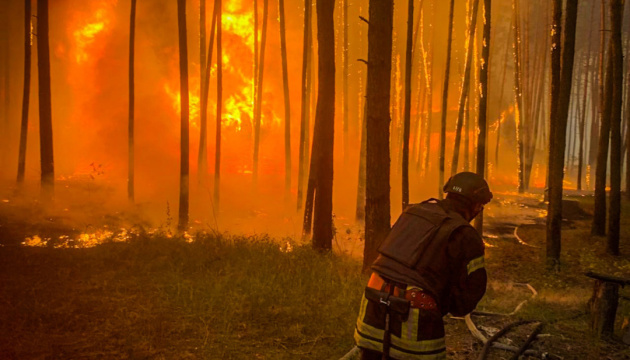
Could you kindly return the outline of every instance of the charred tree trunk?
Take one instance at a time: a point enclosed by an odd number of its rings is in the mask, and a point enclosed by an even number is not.
[[[291,177],[291,154],[290,131],[290,126],[291,122],[290,117],[290,98],[288,72],[287,57],[286,38],[284,0],[279,0],[280,33],[281,37],[281,50],[283,74],[284,103],[285,109],[285,135],[285,197],[288,201],[290,197]]]
[[[565,21],[562,27],[560,23],[562,17],[562,0],[555,0],[553,22],[554,29],[552,43],[556,44],[552,48],[552,88],[551,117],[550,122],[552,127],[550,144],[549,167],[549,200],[546,237],[546,256],[548,265],[555,268],[559,267],[561,244],[562,198],[563,171],[566,140],[566,128],[572,84],[575,41],[575,33],[577,18],[577,0],[567,0]],[[560,38],[564,39],[560,46]],[[557,52],[561,51],[561,57]]]
[[[222,110],[223,77],[222,64],[222,0],[215,0],[217,4],[217,15],[216,19],[217,35],[217,92],[216,125],[215,156],[214,196],[215,213],[217,213],[220,208],[220,184],[221,154]]]
[[[406,49],[405,76],[405,101],[403,129],[403,143],[402,166],[402,209],[405,209],[409,203],[409,144],[410,136],[411,114],[411,91],[412,69],[413,30],[413,17],[414,13],[413,0],[408,0],[408,11]]]
[[[518,167],[518,180],[519,184],[518,189],[519,193],[523,193],[526,189],[527,185],[524,180],[524,134],[523,130],[524,116],[525,112],[523,106],[521,80],[522,78],[520,58],[521,59],[520,43],[521,39],[519,22],[520,20],[520,16],[518,0],[513,0],[513,4],[514,18],[513,22],[514,26],[514,63],[515,67],[514,74],[515,111]]]
[[[477,19],[477,15],[479,0],[474,0],[470,20],[468,42],[462,86],[458,106],[458,114],[455,135],[455,141],[452,161],[451,176],[457,173],[458,167],[461,138],[461,133],[463,125],[464,112],[466,107],[468,94],[469,94],[471,69],[473,53],[472,53],[475,36]],[[465,150],[467,153],[468,149]]]
[[[256,86],[256,96],[255,100],[256,102],[254,118],[254,148],[253,171],[253,181],[256,185],[258,177],[259,156],[260,138],[261,114],[263,86],[264,65],[265,57],[265,52],[267,32],[268,8],[268,4],[269,0],[263,0],[263,11],[262,36],[260,46],[260,58],[258,62],[258,78]]]
[[[18,167],[17,180],[18,184],[22,184],[24,180],[25,172],[28,126],[28,118],[30,99],[31,58],[31,0],[26,0],[24,8],[25,12],[24,21],[24,83],[22,105],[22,112],[20,132],[20,137],[18,163]]]
[[[479,129],[477,144],[476,171],[481,177],[485,177],[486,157],[487,112],[489,73],[489,61],[491,38],[491,0],[484,0],[484,22],[483,35],[482,60],[480,66],[480,74],[479,78],[480,84],[478,125]],[[481,236],[483,233],[483,211],[475,218],[475,227]]]
[[[499,95],[499,100],[497,104],[499,111],[498,121],[497,128],[496,145],[495,152],[495,168],[498,172],[499,164],[499,153],[500,147],[501,129],[502,123],[505,119],[506,112],[502,111],[504,92],[505,84],[506,82],[507,66],[509,59],[510,52],[510,48],[509,44],[506,47],[504,63],[503,67],[501,85],[501,89]],[[508,31],[507,39],[510,44],[510,34]],[[509,31],[512,31],[512,22],[509,27]]]
[[[323,252],[332,250],[333,227],[332,218],[333,164],[334,142],[329,140],[334,138],[335,83],[334,13],[334,0],[319,0],[316,4],[317,13],[318,39],[318,95],[311,162],[308,187],[313,189],[314,195],[313,226],[313,248]],[[307,200],[305,215],[309,212],[309,204]]]
[[[366,270],[376,258],[378,247],[390,231],[390,186],[389,182],[390,172],[389,129],[391,120],[390,112],[391,66],[393,26],[393,0],[370,0],[369,8],[368,55],[367,106],[366,193],[365,244],[364,250],[363,269]]]
[[[219,1],[215,1],[213,9],[210,31],[210,37],[207,50],[207,56],[205,57],[203,76],[201,87],[201,92],[200,129],[200,135],[198,159],[198,170],[200,183],[204,183],[207,172],[207,116],[209,85],[213,52]]]
[[[206,0],[200,0],[200,9],[199,28],[200,40],[199,44],[200,60],[199,68],[200,72],[200,100],[201,104],[200,119],[200,138],[199,142],[197,171],[198,173],[198,183],[202,186],[207,170],[206,142],[207,140],[207,88],[205,81],[206,62],[210,62],[212,59],[206,60]],[[214,22],[214,13],[213,15],[213,24]]]
[[[304,5],[305,9],[304,16],[303,46],[302,65],[301,100],[301,112],[298,167],[297,202],[297,211],[301,209],[302,203],[304,180],[306,173],[308,146],[309,140],[308,132],[309,124],[310,102],[309,103],[310,74],[309,63],[311,43],[311,0],[305,0]],[[308,227],[310,230],[310,223]]]
[[[184,231],[188,228],[189,212],[189,97],[188,74],[188,61],[187,40],[186,17],[186,0],[178,0],[177,4],[178,14],[179,55],[181,107],[181,123],[180,172],[179,213],[178,231]]]
[[[365,222],[365,207],[366,175],[366,155],[367,133],[367,102],[364,102],[364,109],[362,121],[361,138],[358,181],[356,211],[356,220],[360,222]]]
[[[135,29],[136,7],[136,0],[131,0],[130,27],[129,60],[129,95],[128,132],[128,182],[127,186],[128,194],[128,198],[130,202],[134,202],[135,156],[134,136],[135,124],[134,118],[135,108],[135,85],[134,81],[135,75],[134,63],[135,51]]]
[[[38,9],[37,13],[38,21],[37,33],[38,37],[38,67],[39,89],[39,107],[40,129],[40,147],[41,169],[41,184],[44,197],[48,198],[52,198],[54,190],[54,167],[53,144],[52,114],[51,97],[51,83],[49,41],[49,25],[48,0],[37,0]]]
[[[621,33],[622,29],[622,18],[624,5],[623,0],[611,0],[611,25],[612,29],[611,40],[611,54],[613,66],[613,82],[611,118],[610,163],[611,163],[610,180],[610,195],[607,252],[613,255],[619,255],[620,224],[621,202],[621,162],[622,158],[621,147],[621,123],[623,83],[623,66],[622,43]]]
[[[449,15],[447,49],[445,72],[442,100],[441,127],[440,132],[440,141],[439,164],[439,175],[438,188],[439,198],[442,199],[443,197],[442,187],[444,183],[445,159],[446,126],[447,114],[448,90],[449,84],[450,66],[453,31],[453,22],[454,0],[450,1]]]

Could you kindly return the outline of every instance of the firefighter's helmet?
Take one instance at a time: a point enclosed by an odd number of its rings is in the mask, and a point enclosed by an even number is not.
[[[451,177],[444,186],[443,191],[446,193],[454,193],[462,196],[476,203],[487,204],[493,197],[488,185],[484,178],[475,173],[469,172],[460,172]]]

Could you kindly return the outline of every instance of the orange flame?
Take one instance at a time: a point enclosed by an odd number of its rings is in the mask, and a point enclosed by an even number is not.
[[[85,63],[89,58],[89,47],[95,40],[98,34],[100,34],[106,27],[109,23],[109,14],[105,8],[101,8],[96,11],[93,17],[89,22],[73,32],[73,36],[76,44],[76,51],[75,59],[78,64]]]

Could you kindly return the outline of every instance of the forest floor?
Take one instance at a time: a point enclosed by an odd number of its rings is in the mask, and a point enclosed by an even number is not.
[[[353,347],[352,336],[360,298],[368,276],[360,274],[360,230],[338,227],[334,253],[321,256],[299,241],[221,234],[171,235],[168,226],[150,230],[139,220],[134,227],[121,229],[118,220],[128,214],[101,215],[89,229],[75,229],[62,216],[44,211],[40,205],[7,199],[0,201],[0,359],[339,359]],[[486,264],[490,279],[488,292],[476,310],[504,314],[508,316],[472,316],[472,320],[486,338],[516,320],[534,320],[544,323],[542,334],[531,348],[567,359],[630,359],[630,348],[617,340],[599,341],[589,330],[590,318],[586,305],[592,293],[593,280],[583,275],[588,270],[630,279],[630,215],[622,218],[621,256],[615,257],[605,254],[606,238],[589,236],[593,197],[572,192],[568,199],[577,201],[581,208],[570,212],[563,223],[561,268],[557,272],[545,269],[545,210],[539,195],[500,194],[486,210]],[[449,359],[476,359],[483,345],[471,335],[463,319],[445,317]],[[519,348],[531,331],[533,325],[520,326],[502,338],[505,343]],[[630,302],[620,299],[615,337],[621,337],[630,317]],[[490,359],[508,359],[512,354],[501,350],[491,350]],[[630,214],[630,203],[624,202],[622,214]],[[621,295],[630,295],[622,288]]]

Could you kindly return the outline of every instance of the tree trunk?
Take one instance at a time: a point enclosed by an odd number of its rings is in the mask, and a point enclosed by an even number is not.
[[[500,148],[501,126],[503,121],[505,121],[506,112],[502,110],[503,108],[503,104],[504,90],[506,81],[507,67],[508,62],[510,53],[510,48],[509,44],[506,47],[504,63],[503,67],[501,85],[501,89],[499,95],[499,100],[497,104],[499,111],[498,118],[496,143],[495,154],[495,168],[498,172],[499,164],[499,152]],[[509,31],[507,37],[508,43],[511,43],[510,38],[510,33],[513,27],[512,22],[509,27]]]
[[[282,58],[283,80],[285,115],[285,176],[285,197],[288,202],[290,197],[291,179],[291,159],[290,126],[291,123],[290,118],[290,98],[288,72],[287,57],[286,38],[284,0],[279,0],[280,33],[281,37],[281,52]]]
[[[584,72],[584,87],[583,100],[580,125],[580,141],[578,159],[577,189],[578,190],[582,190],[582,184],[585,150],[584,144],[585,140],[586,110],[588,100],[589,78],[591,67],[591,59],[592,61],[591,51],[593,42],[592,37],[594,31],[593,18],[595,11],[596,2],[594,2],[591,10],[590,23],[589,44],[586,56],[586,62]],[[592,106],[594,106],[593,102]]]
[[[524,179],[524,134],[523,130],[524,116],[525,112],[523,106],[521,81],[522,77],[520,57],[521,59],[520,43],[521,39],[519,22],[520,16],[518,0],[513,0],[514,20],[513,19],[514,29],[514,63],[515,67],[514,74],[515,111],[518,168],[518,180],[519,184],[518,189],[519,193],[523,193],[526,189],[526,185]]]
[[[413,0],[408,0],[408,11],[406,49],[405,76],[405,101],[403,129],[403,143],[402,166],[402,208],[403,210],[409,205],[409,144],[410,136],[411,114],[411,90],[412,68],[413,31],[413,17],[414,13]]]
[[[133,203],[135,196],[134,192],[135,166],[135,152],[134,139],[135,123],[134,119],[135,107],[135,70],[134,66],[135,56],[135,30],[136,4],[137,0],[131,0],[130,27],[129,60],[129,95],[128,132],[128,185],[127,183],[128,197],[129,201]]]
[[[442,199],[443,197],[442,187],[444,183],[445,158],[446,129],[448,93],[450,69],[451,51],[452,47],[453,27],[454,0],[450,0],[449,16],[448,31],[447,50],[445,72],[442,100],[440,138],[439,165],[439,177],[438,188],[439,198]]]
[[[559,26],[562,16],[562,5],[561,0],[554,0],[554,30],[552,37],[552,69],[552,100],[551,105],[552,113],[550,121],[553,128],[551,132],[552,136],[550,143],[549,170],[549,200],[546,239],[546,252],[547,264],[552,267],[559,266],[561,243],[562,197],[562,192],[564,157],[566,141],[566,130],[569,104],[571,92],[575,42],[575,33],[577,18],[577,0],[567,0],[565,21],[563,26]],[[562,35],[562,46],[559,41]],[[561,57],[556,53],[561,51]]]
[[[217,81],[216,126],[215,155],[215,165],[214,188],[214,192],[213,196],[214,200],[215,214],[219,212],[220,206],[220,195],[221,151],[222,113],[223,78],[222,63],[222,0],[215,0],[217,8],[216,24],[217,30]]]
[[[309,63],[311,43],[311,0],[304,0],[304,20],[303,43],[302,70],[301,95],[301,112],[298,167],[297,202],[297,211],[301,209],[302,203],[304,180],[306,173],[308,147],[309,141],[308,131],[309,125],[310,103],[309,101],[310,75]],[[311,226],[308,224],[309,231]]]
[[[621,122],[623,82],[623,66],[622,43],[621,33],[622,29],[622,18],[624,5],[623,0],[611,0],[611,25],[612,29],[611,40],[611,54],[613,66],[613,82],[611,118],[610,163],[611,163],[610,180],[610,195],[607,252],[613,255],[619,255],[620,224],[621,202],[621,162],[622,158],[621,149]]]
[[[260,47],[260,58],[258,62],[258,76],[255,101],[256,101],[254,120],[254,148],[253,171],[253,181],[256,185],[258,177],[259,156],[260,138],[261,114],[262,103],[263,83],[265,52],[267,31],[268,9],[268,4],[269,0],[263,0],[263,12],[262,35]]]
[[[178,15],[179,53],[180,83],[181,105],[181,123],[180,174],[179,213],[178,230],[182,232],[188,228],[189,212],[189,100],[188,67],[187,35],[186,22],[186,0],[178,0],[177,5]]]
[[[592,296],[588,303],[591,313],[591,329],[602,338],[610,338],[614,333],[614,326],[619,298],[619,284],[597,280],[595,282]]]
[[[199,26],[200,40],[199,44],[200,60],[199,68],[200,74],[200,100],[201,104],[200,119],[200,136],[198,152],[198,164],[197,168],[199,185],[203,185],[207,171],[207,157],[206,153],[207,129],[207,87],[205,81],[206,62],[210,62],[212,59],[206,60],[206,0],[200,0],[200,11]],[[212,21],[214,25],[214,12],[213,14]]]
[[[426,118],[424,126],[425,144],[421,161],[422,165],[421,172],[421,178],[425,178],[429,170],[429,156],[431,139],[432,119],[432,103],[433,93],[432,89],[433,67],[433,53],[432,40],[429,44],[429,47],[427,51],[424,50],[424,32],[421,32],[420,44],[423,55],[423,65],[425,74],[426,86],[426,91],[427,105]],[[431,26],[429,38],[433,39],[433,26]],[[431,11],[432,9],[431,19],[433,15],[433,2],[431,2]]]
[[[200,136],[198,160],[198,169],[200,182],[204,181],[207,171],[207,113],[210,76],[216,26],[219,1],[215,1],[213,9],[209,43],[208,45],[206,61],[203,67],[205,67],[203,81],[201,85],[202,89],[201,107],[200,116]]]
[[[476,173],[485,178],[486,156],[487,113],[488,109],[487,104],[488,100],[489,66],[489,61],[491,38],[491,0],[484,0],[484,20],[483,35],[482,60],[480,66],[480,74],[479,78],[480,84],[478,125],[479,129],[477,145],[476,168]],[[483,233],[483,212],[476,217],[475,223],[475,227],[481,236]]]
[[[359,165],[357,196],[356,207],[356,220],[360,222],[365,222],[365,207],[366,175],[366,155],[367,133],[367,102],[364,102],[364,110],[362,119],[361,142]]]
[[[39,89],[39,107],[40,129],[40,147],[41,169],[41,184],[44,197],[51,199],[54,191],[54,167],[52,121],[50,60],[49,49],[49,27],[48,0],[37,0],[38,10],[37,12],[38,22],[37,38],[38,42],[38,67]]]
[[[367,106],[366,193],[365,244],[364,250],[363,269],[366,270],[376,258],[378,247],[390,231],[390,159],[389,146],[390,108],[391,68],[393,24],[393,0],[370,0],[369,7],[368,54]]]
[[[28,117],[29,109],[31,66],[31,0],[24,1],[25,6],[24,21],[24,82],[22,108],[22,114],[20,132],[20,137],[18,163],[18,167],[17,180],[18,184],[22,184],[24,180],[25,172],[28,126]]]
[[[334,0],[319,0],[316,4],[317,13],[318,39],[318,95],[311,162],[309,178],[309,187],[313,187],[314,192],[313,229],[313,248],[322,252],[331,250],[333,235],[332,208],[333,172],[333,160],[334,142],[329,140],[334,138],[335,83],[334,13]],[[308,212],[308,204],[304,214]]]
[[[344,147],[343,151],[344,155],[344,167],[348,166],[350,148],[349,139],[349,95],[348,91],[349,71],[349,62],[348,55],[349,41],[348,0],[343,0],[343,31],[344,35],[343,42],[343,141]]]
[[[452,161],[451,176],[457,173],[458,167],[460,147],[464,113],[466,107],[470,84],[471,68],[473,53],[472,53],[475,36],[477,19],[477,13],[479,4],[479,0],[474,0],[470,20],[469,34],[467,44],[467,50],[465,63],[465,67],[462,86],[458,106],[458,114],[455,135],[455,141]]]

